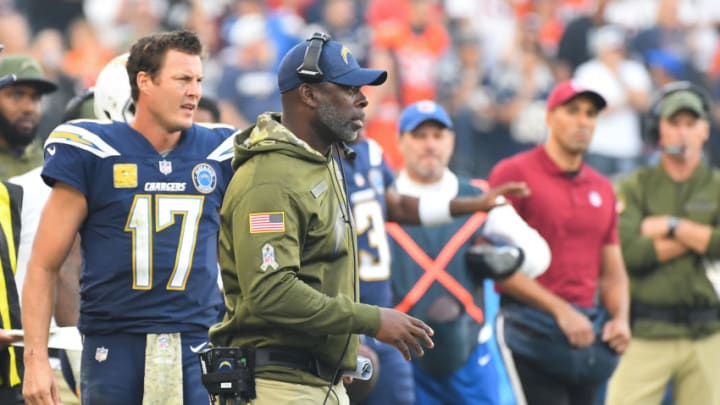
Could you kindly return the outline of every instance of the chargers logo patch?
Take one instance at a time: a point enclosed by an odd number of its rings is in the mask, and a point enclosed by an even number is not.
[[[212,166],[206,163],[202,163],[195,166],[192,171],[192,178],[195,188],[201,193],[208,194],[214,191],[217,184],[217,176]]]
[[[137,187],[137,164],[114,164],[113,169],[113,180],[114,188],[133,188]]]

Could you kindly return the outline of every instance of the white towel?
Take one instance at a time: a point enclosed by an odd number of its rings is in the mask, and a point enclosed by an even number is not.
[[[144,386],[143,405],[177,405],[183,403],[183,377],[182,356],[181,337],[180,333],[166,333],[162,334],[148,334],[146,344],[146,356]]]

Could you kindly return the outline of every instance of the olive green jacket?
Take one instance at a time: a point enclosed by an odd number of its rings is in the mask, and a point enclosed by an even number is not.
[[[279,123],[279,115],[264,114],[258,117],[257,125],[236,135],[233,165],[235,172],[226,192],[221,212],[221,228],[219,238],[219,255],[227,312],[223,322],[210,329],[211,344],[218,346],[279,346],[314,355],[324,364],[333,368],[342,360],[342,369],[355,369],[358,341],[356,334],[376,335],[379,325],[379,308],[359,303],[355,235],[338,166],[332,156],[321,155]],[[304,384],[323,385],[328,383],[307,373],[276,367],[261,367],[256,370],[259,377]]]
[[[42,146],[37,141],[32,143],[20,153],[11,149],[0,149],[0,180],[5,180],[18,175],[23,174],[31,170],[43,165],[44,159]]]
[[[687,181],[680,183],[676,182],[667,175],[661,165],[641,169],[619,182],[617,190],[619,209],[619,231],[623,255],[630,278],[631,301],[658,307],[715,308],[720,306],[719,298],[705,274],[703,259],[720,260],[720,172],[701,164]],[[643,218],[656,215],[672,215],[699,223],[711,225],[713,229],[710,242],[704,257],[691,251],[675,259],[659,263],[652,239],[640,235]],[[644,319],[633,323],[633,336],[647,338],[701,337],[720,330],[720,321],[689,325]]]

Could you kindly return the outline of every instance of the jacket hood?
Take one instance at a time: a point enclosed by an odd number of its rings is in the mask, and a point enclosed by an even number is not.
[[[281,113],[265,113],[258,116],[256,124],[238,133],[234,141],[234,156],[232,162],[233,170],[255,155],[260,153],[277,152],[300,159],[323,164],[329,159],[294,134],[280,123]]]

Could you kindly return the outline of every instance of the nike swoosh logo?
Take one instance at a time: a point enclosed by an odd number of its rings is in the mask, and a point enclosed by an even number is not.
[[[52,156],[54,156],[56,152],[55,146],[51,146],[47,148],[47,152]]]
[[[208,345],[208,342],[204,342],[196,346],[190,346],[190,350],[194,353],[197,353],[203,349]]]

